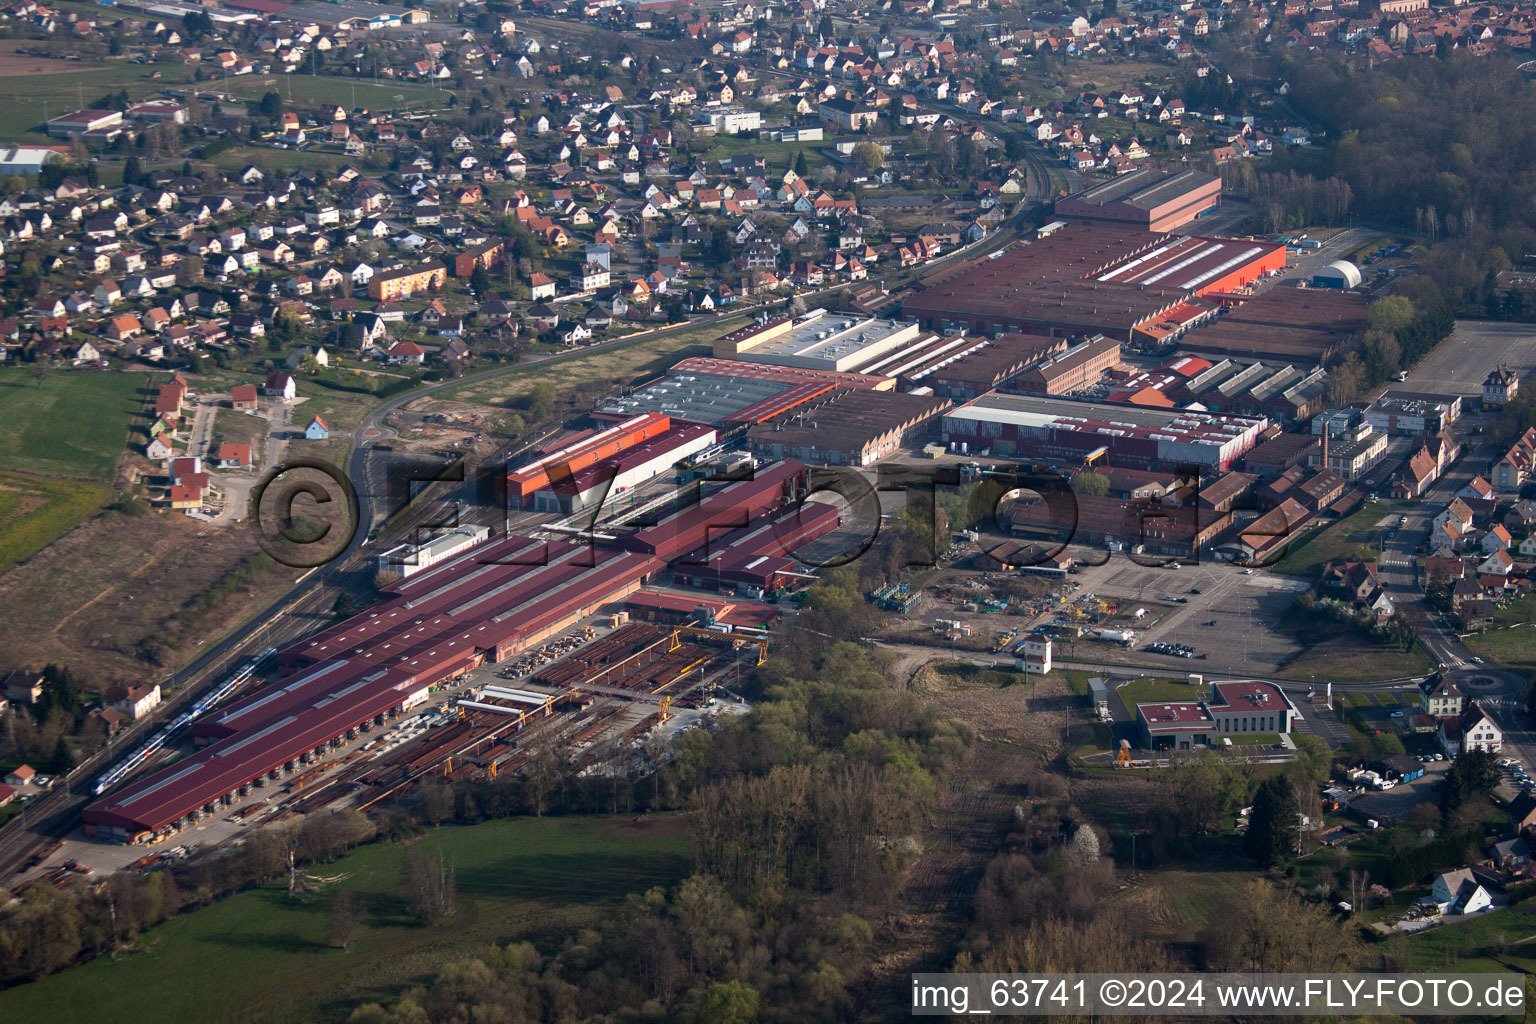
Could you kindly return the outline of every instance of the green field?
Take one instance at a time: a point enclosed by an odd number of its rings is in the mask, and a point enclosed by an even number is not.
[[[162,94],[166,87],[188,83],[193,67],[175,61],[143,65],[122,61],[100,64],[69,65],[62,61],[38,58],[35,64],[49,74],[10,74],[0,79],[0,136],[25,143],[48,139],[40,127],[47,119],[90,105],[108,93],[125,90],[134,101]],[[363,106],[382,111],[424,110],[445,106],[450,91],[415,84],[385,83],[324,76],[269,74],[207,80],[201,87],[256,101],[271,90],[297,106],[334,103],[349,107]],[[148,77],[157,71],[161,78]]]
[[[313,150],[281,150],[264,146],[248,145],[225,150],[212,159],[212,164],[227,175],[234,175],[253,163],[272,169],[311,171],[325,170],[332,171],[344,164],[357,162],[340,152],[321,152]]]
[[[112,492],[104,486],[81,481],[56,479],[23,474],[0,472],[0,573],[27,558],[96,512],[111,500]]]
[[[623,819],[520,819],[432,831],[418,841],[431,856],[442,852],[456,868],[460,909],[454,920],[432,928],[408,919],[402,884],[403,849],[397,844],[374,844],[312,872],[314,876],[338,880],[320,892],[288,897],[285,885],[269,885],[174,919],[140,936],[132,950],[0,994],[0,1021],[109,1024],[341,1021],[357,1001],[388,1000],[406,987],[429,978],[444,962],[493,942],[547,934],[552,929],[589,922],[629,894],[682,880],[690,863],[686,838],[665,818],[635,828]],[[346,952],[326,945],[326,898],[335,885],[353,890],[366,906],[366,918]]]
[[[162,94],[166,86],[186,81],[187,67],[179,63],[144,65],[121,62],[103,66],[84,65],[61,73],[0,76],[0,136],[24,144],[42,141],[58,142],[42,133],[41,126],[47,118],[59,116],[92,104],[108,93],[125,90],[134,101]],[[61,61],[39,59],[38,64],[52,70],[71,67]],[[146,76],[158,70],[163,77],[153,80]]]
[[[1465,642],[1469,650],[1490,662],[1515,670],[1528,673],[1536,670],[1536,627],[1522,626],[1512,628],[1495,630],[1466,637]]]
[[[1433,669],[1435,663],[1417,642],[1410,651],[1403,651],[1400,646],[1372,643],[1367,639],[1345,634],[1342,626],[1336,639],[1320,639],[1313,647],[1282,666],[1282,673],[1286,678],[1338,682],[1366,682],[1384,679],[1396,679],[1425,674]]]
[[[1379,542],[1380,532],[1373,526],[1389,510],[1379,503],[1366,502],[1359,510],[1335,524],[1313,531],[1298,543],[1290,545],[1286,556],[1270,567],[1277,572],[1316,579],[1320,577],[1324,565],[1328,562],[1352,557],[1363,551],[1368,551],[1374,557],[1375,545]]]
[[[27,558],[98,511],[112,499],[111,480],[128,438],[130,423],[141,407],[146,375],[85,372],[54,372],[39,383],[22,369],[0,370],[0,572]]]
[[[376,84],[372,80],[298,74],[246,75],[209,84],[211,88],[256,101],[269,91],[278,93],[286,103],[302,106],[317,104],[336,104],[349,108],[363,106],[378,111],[396,111],[440,107],[445,105],[451,90],[439,90],[427,85],[382,82]]]
[[[1536,956],[1536,906],[1528,901],[1521,905],[1493,911],[1462,922],[1432,929],[1392,942],[1402,960],[1402,971],[1429,971],[1444,970],[1454,965],[1458,970],[1469,969],[1461,961],[1475,957],[1492,957],[1503,961]],[[1508,970],[1490,965],[1485,969]]]
[[[112,479],[116,463],[127,442],[130,423],[142,408],[147,375],[137,373],[53,372],[40,384],[20,369],[0,370],[0,468],[107,482]]]

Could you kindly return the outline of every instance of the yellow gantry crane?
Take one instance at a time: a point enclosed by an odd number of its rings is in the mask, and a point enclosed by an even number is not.
[[[768,638],[747,637],[732,633],[724,633],[693,626],[677,626],[673,628],[671,645],[668,649],[669,653],[678,649],[681,645],[681,634],[698,635],[715,639],[729,639],[737,650],[744,645],[755,645],[758,649],[757,665],[761,665],[766,661],[768,652]]]

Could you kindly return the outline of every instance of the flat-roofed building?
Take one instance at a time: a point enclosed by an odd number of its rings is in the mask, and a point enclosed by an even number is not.
[[[793,367],[710,357],[689,357],[676,364],[661,377],[642,386],[610,396],[594,410],[594,418],[607,422],[646,412],[663,412],[675,420],[727,428],[766,421],[837,387],[892,391],[897,381],[892,377]]]
[[[1026,371],[1046,360],[1060,357],[1068,351],[1069,343],[1065,340],[1036,335],[1009,334],[984,340],[983,344],[954,358],[916,370],[904,377],[913,387],[930,386],[935,393],[959,401],[968,401],[992,390],[1011,387]]]
[[[1289,734],[1297,714],[1295,707],[1277,686],[1258,680],[1236,680],[1213,683],[1209,694],[1187,701],[1149,702],[1137,704],[1136,713],[1144,744],[1149,750],[1164,747],[1188,748],[1196,746],[1215,746],[1225,737]]]
[[[1060,337],[1101,335],[1150,347],[1166,347],[1215,315],[1216,304],[1205,295],[1227,295],[1285,266],[1284,245],[1256,240],[1172,236],[1109,222],[1055,222],[1040,229],[1036,240],[951,267],[918,282],[902,306],[903,314],[940,333],[962,330],[975,334],[1018,332]]]
[[[1379,433],[1394,436],[1415,436],[1437,434],[1459,417],[1461,401],[1460,396],[1423,395],[1407,392],[1388,391],[1379,397],[1364,413],[1364,421]]]
[[[464,525],[421,543],[407,543],[396,546],[378,555],[378,571],[382,573],[408,577],[462,552],[475,544],[488,539],[489,527],[473,525]]]
[[[0,148],[0,174],[34,175],[39,173],[44,165],[53,162],[61,162],[66,161],[69,147],[60,146],[56,147],[41,146],[33,147]]]
[[[1103,447],[1109,464],[1142,469],[1179,469],[1188,465],[1206,471],[1225,470],[1231,462],[1253,448],[1267,423],[1264,419],[1175,410],[1111,405],[993,392],[946,412],[942,424],[944,440],[1002,456],[1015,455],[1080,464],[1092,453]]]
[[[860,372],[863,366],[919,339],[923,332],[918,324],[893,320],[853,317],[830,313],[824,309],[816,309],[792,320],[784,319],[751,326],[727,335],[715,344],[716,357],[786,366],[835,371]]]
[[[120,126],[123,122],[123,113],[118,111],[86,109],[74,112],[49,120],[46,124],[46,133],[53,137],[75,138],[87,133]]]
[[[1227,357],[1274,361],[1312,367],[1327,363],[1342,350],[1345,344],[1366,328],[1367,297],[1359,293],[1330,290],[1281,287],[1276,287],[1246,301],[1181,337],[1181,348],[1215,359]]]

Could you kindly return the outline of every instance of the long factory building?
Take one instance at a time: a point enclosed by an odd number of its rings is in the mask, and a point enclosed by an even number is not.
[[[536,460],[509,472],[506,477],[508,503],[514,507],[532,507],[536,493],[562,483],[567,483],[573,475],[666,433],[671,427],[671,419],[663,414],[648,412],[627,416],[613,426],[569,439],[565,444]]]
[[[1126,468],[1156,470],[1192,466],[1218,472],[1256,445],[1268,420],[1190,411],[1074,401],[994,392],[946,412],[942,420],[943,438],[953,445],[966,445],[968,450],[989,450],[996,455],[1080,462],[1103,448],[1107,464]]]
[[[702,452],[716,444],[718,436],[714,428],[694,424],[674,427],[665,432],[572,474],[556,473],[552,485],[533,492],[535,510],[570,514],[597,508],[611,509],[623,501],[634,488],[666,472],[678,463]]]
[[[1150,168],[1141,168],[1056,201],[1054,211],[1058,217],[1124,223],[1152,232],[1168,231],[1181,226],[1219,207],[1222,182],[1219,177],[1194,170],[1165,172]]]
[[[816,506],[809,518],[793,505],[807,488],[807,466],[786,459],[706,493],[699,502],[650,525],[596,544],[508,535],[471,548],[387,587],[379,601],[362,613],[278,652],[282,678],[194,723],[194,737],[203,749],[123,786],[87,807],[82,814],[88,834],[114,841],[140,842],[228,805],[252,785],[312,762],[359,730],[379,725],[426,699],[430,689],[486,663],[502,661],[566,629],[606,604],[626,597],[682,556],[730,546],[742,533],[782,517],[792,520],[779,530],[800,544],[837,525]]]

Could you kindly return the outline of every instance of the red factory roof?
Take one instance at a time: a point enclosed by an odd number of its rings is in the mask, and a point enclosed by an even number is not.
[[[675,426],[666,432],[630,448],[615,456],[603,460],[571,476],[563,477],[559,472],[555,473],[552,481],[553,489],[564,494],[583,493],[600,481],[613,478],[630,469],[639,467],[715,433],[714,428],[704,425],[691,424],[683,426]]]
[[[197,732],[217,740],[203,751],[135,783],[86,809],[86,822],[141,831],[155,830],[401,703],[409,695],[435,683],[502,644],[535,635],[584,608],[597,604],[660,568],[660,563],[642,554],[609,551],[552,542],[554,566],[474,566],[458,559],[458,574],[476,579],[465,593],[453,585],[426,593],[422,599],[443,603],[467,600],[458,613],[413,623],[403,634],[387,628],[408,605],[397,592],[382,612],[369,611],[330,631],[330,644],[350,650],[279,686],[264,689],[230,707]],[[490,601],[482,572],[486,569],[527,576]],[[312,659],[316,648],[307,641],[280,654],[280,661],[293,663],[293,651]],[[509,544],[512,555],[527,554],[527,538],[516,538],[524,545]]]
[[[753,404],[728,417],[725,421],[727,425],[740,424],[755,425],[788,411],[818,396],[834,389],[836,384],[817,382],[792,386],[772,397]]]
[[[804,572],[807,567],[792,558],[796,549],[836,528],[841,522],[840,511],[834,506],[818,502],[806,502],[796,507],[720,537],[712,537],[706,546],[679,560],[676,566],[683,571],[705,565],[719,572],[739,569],[755,559],[771,559],[774,563],[772,572]],[[770,569],[761,567],[760,572],[767,573]]]
[[[633,608],[647,608],[683,614],[690,614],[701,606],[709,608],[718,617],[735,607],[735,602],[705,595],[691,595],[642,589],[636,592],[625,599],[625,606]]]
[[[419,684],[408,683],[401,672],[380,672],[357,685],[347,698],[302,714],[286,715],[242,734],[226,739],[157,771],[84,809],[82,816],[86,823],[121,828],[130,832],[155,831],[318,746],[350,728],[401,703]]]
[[[401,703],[411,695],[507,645],[518,644],[603,603],[659,570],[663,562],[646,552],[509,536],[472,548],[385,591],[385,597],[369,610],[279,653],[279,664],[313,666],[288,681],[263,689],[229,707],[196,731],[215,741],[204,750],[156,772],[85,809],[86,822],[135,832],[156,830]],[[787,460],[709,495],[701,504],[650,529],[649,549],[696,548],[713,526],[756,514],[773,505],[806,467]]]
[[[566,445],[508,473],[508,480],[528,490],[535,490],[549,484],[550,471],[578,471],[603,458],[609,457],[628,447],[657,435],[670,428],[671,422],[667,415],[656,413],[645,413],[627,419],[608,428]]]
[[[1196,356],[1183,355],[1175,358],[1166,363],[1164,368],[1187,378],[1192,378],[1212,367],[1214,363]]]
[[[658,558],[668,560],[707,544],[711,538],[719,538],[724,530],[745,527],[751,518],[765,511],[784,496],[807,467],[796,460],[785,460],[765,468],[759,468],[750,479],[731,483],[698,503],[620,541],[627,548],[654,554]]]
[[[1099,283],[1111,282],[1138,287],[1171,288],[1182,292],[1199,291],[1225,280],[1240,269],[1275,253],[1284,254],[1284,243],[1253,240],[1195,237],[1168,237],[1156,246],[1094,276]]]

